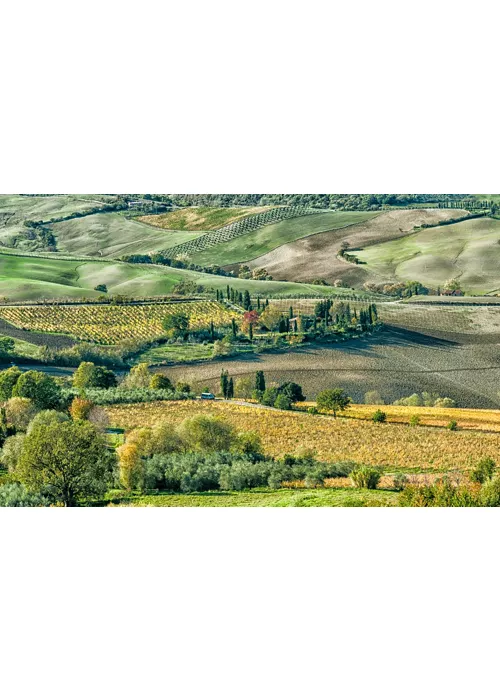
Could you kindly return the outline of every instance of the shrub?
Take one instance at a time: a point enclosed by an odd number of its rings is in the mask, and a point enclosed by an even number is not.
[[[49,505],[49,501],[38,493],[30,493],[22,484],[16,483],[0,485],[0,507],[36,507],[47,506]]]
[[[5,407],[5,416],[8,424],[12,425],[16,431],[26,431],[31,420],[33,419],[37,412],[36,406],[33,401],[27,398],[13,397],[6,402]]]
[[[401,491],[407,486],[408,482],[408,478],[406,474],[402,473],[396,473],[393,477],[393,486],[396,491]]]
[[[458,429],[458,425],[457,421],[453,420],[447,425],[447,429],[451,431],[457,431]]]
[[[69,408],[70,415],[74,421],[79,420],[87,420],[92,409],[94,405],[90,400],[78,397],[75,397],[72,402]]]
[[[174,390],[173,384],[167,376],[157,373],[155,373],[152,377],[149,384],[149,388],[153,390],[168,390],[173,392]]]
[[[496,477],[490,479],[483,483],[480,491],[479,498],[480,505],[486,507],[500,507],[500,478]]]
[[[178,428],[178,433],[190,450],[196,452],[211,451],[216,452],[230,450],[235,442],[236,438],[234,430],[230,425],[220,418],[211,416],[197,415],[193,417],[185,419]]]
[[[263,452],[261,437],[253,431],[239,433],[236,440],[235,449],[239,453],[251,456],[262,456]]]
[[[28,436],[35,428],[43,425],[44,426],[63,423],[69,421],[69,416],[65,413],[51,409],[47,409],[36,414],[29,424],[27,431]]]
[[[307,409],[307,413],[311,415],[318,415],[319,411],[318,410],[315,406],[312,406]]]
[[[364,403],[370,405],[384,405],[384,401],[379,392],[375,390],[365,393],[364,398]]]
[[[476,466],[472,469],[470,473],[470,480],[476,483],[483,484],[488,480],[492,478],[495,471],[496,465],[492,458],[487,457],[480,460]]]
[[[289,397],[283,394],[279,394],[276,399],[274,405],[275,408],[282,410],[290,410],[292,406],[291,402]]]
[[[419,415],[413,415],[410,417],[409,424],[410,426],[415,427],[419,426],[421,420]]]
[[[177,382],[175,389],[178,394],[189,394],[191,393],[191,389],[190,385],[186,382],[182,380],[181,380]]]
[[[80,389],[89,388],[109,388],[117,386],[116,376],[112,371],[102,366],[97,366],[92,362],[81,362],[73,376],[73,386]]]
[[[14,435],[7,438],[3,446],[1,453],[1,463],[11,474],[15,469],[16,468],[22,451],[25,438],[25,434],[19,433],[21,434]]]
[[[399,495],[398,504],[403,507],[473,507],[478,505],[478,497],[477,493],[469,489],[464,485],[460,485],[452,484],[449,479],[442,479],[437,481],[434,485],[407,485]]]
[[[381,473],[378,469],[366,466],[362,466],[352,471],[350,477],[353,484],[356,488],[376,489],[381,477]]]
[[[141,456],[139,446],[134,443],[128,442],[117,448],[117,453],[119,460],[119,467],[120,481],[124,488],[128,490],[142,490],[144,483],[144,465]]]
[[[6,370],[0,371],[0,401],[5,401],[11,398],[13,389],[22,373],[20,369],[16,367],[12,367]]]
[[[435,407],[448,408],[453,408],[456,406],[456,402],[450,398],[448,397],[444,397],[436,400],[434,404]]]
[[[267,406],[274,406],[278,397],[278,389],[275,387],[266,388],[262,395],[261,403]]]
[[[12,391],[12,396],[14,396],[31,399],[39,410],[46,409],[56,408],[60,405],[61,394],[60,390],[53,378],[46,374],[35,370],[30,370],[20,375]]]
[[[387,419],[387,414],[381,410],[377,410],[373,415],[371,420],[375,423],[385,423]]]

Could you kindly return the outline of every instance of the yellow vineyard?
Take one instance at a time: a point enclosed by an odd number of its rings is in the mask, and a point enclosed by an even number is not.
[[[469,468],[484,456],[490,456],[498,462],[500,457],[500,434],[467,430],[456,432],[428,427],[391,424],[375,424],[369,421],[340,418],[336,420],[328,416],[318,416],[285,411],[277,413],[263,409],[222,402],[185,401],[181,402],[161,402],[109,407],[108,412],[113,424],[125,428],[151,426],[165,419],[178,425],[184,418],[201,413],[206,413],[223,416],[240,431],[256,431],[261,437],[265,452],[278,457],[288,453],[293,454],[304,448],[313,450],[319,459],[331,461],[344,460],[390,468],[403,469],[463,470]]]
[[[147,340],[159,337],[163,334],[162,322],[165,317],[171,314],[183,313],[190,317],[190,330],[206,329],[212,321],[215,327],[227,326],[237,314],[219,303],[212,301],[189,302],[130,305],[69,305],[4,307],[0,308],[0,316],[13,325],[24,330],[64,334],[68,334],[80,340],[106,344],[114,344],[126,340]]]

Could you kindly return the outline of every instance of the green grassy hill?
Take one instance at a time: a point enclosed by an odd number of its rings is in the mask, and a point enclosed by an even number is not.
[[[105,284],[111,294],[120,294],[139,297],[171,294],[176,284],[182,281],[190,281],[208,288],[225,290],[227,285],[242,291],[247,289],[252,293],[264,296],[281,295],[295,295],[324,297],[329,294],[341,296],[352,291],[291,282],[259,281],[231,278],[160,266],[130,264],[113,261],[64,260],[56,256],[32,257],[0,252],[0,295],[12,301],[34,299],[96,297],[101,293],[93,289],[98,285]]]
[[[197,237],[203,233],[199,231],[195,232],[166,230],[151,226],[134,219],[129,219],[119,213],[102,213],[62,222],[53,225],[52,229],[56,238],[58,251],[78,255],[101,256],[115,258],[131,254],[146,254],[179,244]]]
[[[395,240],[368,247],[356,254],[366,265],[365,269],[369,273],[373,273],[382,279],[394,279],[406,281],[417,280],[432,287],[443,286],[448,279],[457,278],[460,282],[464,291],[476,294],[492,293],[500,288],[500,220],[488,218],[479,218],[429,229]]]
[[[192,256],[193,262],[202,265],[214,263],[221,265],[228,265],[248,261],[265,254],[282,245],[310,235],[326,231],[338,229],[365,221],[377,215],[377,213],[369,212],[342,212],[330,211],[298,217],[265,226],[257,230],[216,246]]]

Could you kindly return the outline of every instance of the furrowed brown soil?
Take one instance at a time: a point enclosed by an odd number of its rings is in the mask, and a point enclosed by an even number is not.
[[[331,283],[339,279],[347,286],[358,287],[367,281],[382,281],[367,272],[363,265],[354,265],[336,257],[341,241],[347,241],[353,249],[360,248],[406,236],[414,232],[414,228],[424,224],[428,225],[467,215],[463,210],[419,209],[417,210],[391,210],[363,223],[343,229],[319,233],[282,246],[267,254],[255,259],[249,263],[252,268],[265,268],[276,280],[310,281],[314,279],[323,279]]]

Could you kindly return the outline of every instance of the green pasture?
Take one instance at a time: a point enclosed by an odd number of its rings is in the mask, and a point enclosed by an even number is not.
[[[281,246],[307,236],[326,231],[338,229],[365,221],[375,216],[380,212],[358,212],[330,211],[296,217],[265,226],[255,231],[245,234],[225,243],[220,244],[193,256],[192,261],[201,265],[216,263],[220,265],[228,265],[252,260]]]
[[[448,279],[456,278],[460,281],[463,291],[476,294],[490,293],[500,288],[500,220],[488,218],[478,218],[443,226],[435,227],[391,241],[371,246],[356,253],[357,257],[367,265],[366,269],[384,279],[393,279],[407,281],[417,280],[433,287],[443,286]]]
[[[226,290],[227,284],[240,291],[248,290],[252,295],[271,296],[276,295],[318,297],[348,295],[352,290],[336,289],[322,286],[290,282],[248,280],[225,277],[161,266],[131,264],[115,261],[89,261],[60,259],[55,255],[44,257],[33,257],[0,252],[0,297],[7,297],[10,301],[34,299],[95,297],[101,295],[94,288],[105,283],[110,294],[121,294],[133,297],[158,296],[171,294],[175,286],[182,281],[189,281],[210,289]]]

